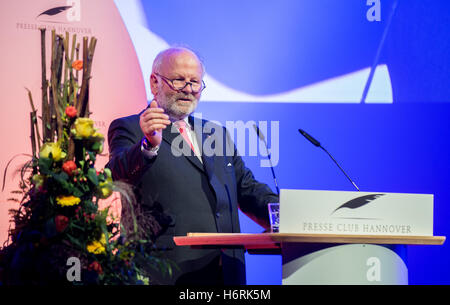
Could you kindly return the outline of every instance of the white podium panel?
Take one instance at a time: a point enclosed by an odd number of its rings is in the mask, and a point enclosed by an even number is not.
[[[285,285],[397,285],[408,285],[408,271],[404,261],[396,252],[384,246],[367,244],[350,244],[328,247],[302,255],[298,252],[305,252],[304,245],[292,244],[283,244],[282,249],[283,260],[282,271],[282,284]]]

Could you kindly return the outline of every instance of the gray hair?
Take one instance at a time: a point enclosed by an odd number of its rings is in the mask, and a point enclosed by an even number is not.
[[[171,47],[162,51],[158,53],[154,60],[152,67],[152,73],[159,72],[165,57],[170,54],[175,53],[188,52],[192,54],[197,58],[201,65],[202,69],[202,77],[205,73],[205,67],[203,62],[198,54],[193,50],[187,47],[181,46],[174,46],[176,47]]]

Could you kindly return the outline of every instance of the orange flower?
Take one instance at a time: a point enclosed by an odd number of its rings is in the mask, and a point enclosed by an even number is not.
[[[77,168],[75,161],[69,160],[65,162],[64,162],[62,166],[62,170],[68,174],[70,176],[71,176],[75,173],[73,173]]]
[[[77,60],[72,63],[72,68],[73,68],[78,71],[82,70],[83,68],[83,61],[81,60]]]
[[[73,106],[67,106],[65,110],[65,114],[69,117],[71,118],[75,118],[77,115],[77,111],[75,107]]]
[[[97,261],[92,262],[88,267],[88,270],[91,271],[96,271],[99,275],[103,274],[103,271],[101,266],[99,262]]]

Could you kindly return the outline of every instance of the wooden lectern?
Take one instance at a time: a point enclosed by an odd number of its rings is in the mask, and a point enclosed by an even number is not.
[[[250,234],[241,233],[190,233],[186,236],[180,236],[174,237],[175,244],[179,246],[228,248],[229,247],[243,247],[250,253],[282,253],[282,284],[293,284],[408,284],[408,275],[403,253],[406,245],[442,245],[446,237],[438,236],[392,236],[315,234],[271,233]]]
[[[280,193],[280,203],[277,209],[269,210],[273,224],[279,224],[279,233],[244,234],[198,233],[190,233],[186,236],[174,237],[175,245],[197,247],[242,247],[251,253],[282,253],[282,283],[287,285],[292,284],[408,284],[408,271],[406,265],[406,245],[443,245],[445,237],[433,236],[433,194],[414,194],[302,190],[292,190],[282,189]]]

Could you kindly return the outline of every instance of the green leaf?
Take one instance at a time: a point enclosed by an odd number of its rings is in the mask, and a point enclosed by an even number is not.
[[[99,181],[103,181],[102,182],[106,180],[106,179],[103,173],[99,173],[98,177]]]
[[[69,191],[71,191],[70,188],[70,186],[68,182],[68,175],[64,172],[60,172],[62,173],[53,173],[51,174],[57,183],[58,182],[61,186],[61,187]]]
[[[83,232],[85,231],[84,227],[82,227],[74,223],[71,223],[71,226],[74,228],[79,230]]]
[[[51,206],[54,206],[55,204],[54,198],[51,196],[50,195],[49,199]]]
[[[99,142],[95,142],[91,147],[92,150],[95,151],[99,151],[100,147],[101,147],[101,143]]]
[[[88,153],[90,160],[94,163],[96,159],[96,154],[93,152],[92,151],[88,151]]]
[[[84,184],[80,184],[79,186],[81,189],[81,191],[86,193],[90,191],[90,189],[88,185]]]
[[[87,200],[84,202],[86,211],[90,211],[94,212],[97,211],[97,208],[92,201],[88,200]]]
[[[57,174],[59,178],[60,179],[66,181],[70,178],[69,177],[67,174],[68,173],[66,173],[62,171],[63,172],[61,172],[58,174]]]
[[[66,234],[67,237],[71,243],[79,248],[84,250],[85,248],[85,246],[76,238],[75,238],[68,234]]]
[[[89,168],[87,175],[88,179],[96,186],[98,186],[99,183],[95,168]]]
[[[53,162],[52,159],[46,158],[39,158],[38,160],[38,164],[40,172],[43,174],[48,174],[52,171],[50,170]]]
[[[103,225],[101,226],[102,232],[105,236],[106,242],[106,248],[109,253],[111,250],[110,244],[109,241],[109,234],[105,225]]]
[[[82,197],[84,193],[78,188],[77,187],[73,187],[72,190],[72,195],[76,197]]]

